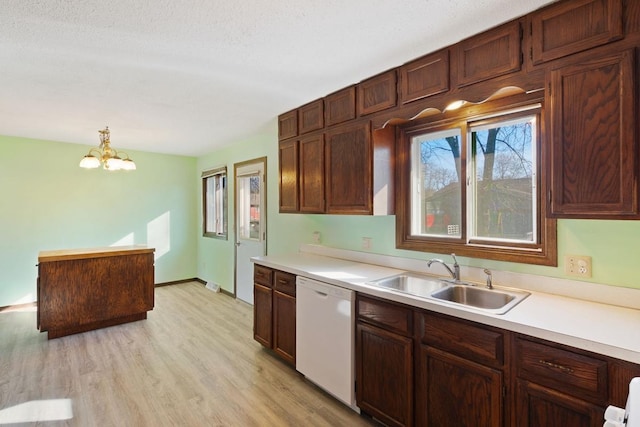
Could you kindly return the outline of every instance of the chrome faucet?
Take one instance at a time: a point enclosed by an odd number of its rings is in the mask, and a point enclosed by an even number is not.
[[[492,273],[488,268],[487,270],[485,267],[484,272],[487,275],[486,280],[486,287],[489,289],[493,289],[492,280]]]
[[[452,270],[443,260],[434,258],[427,261],[427,267],[431,267],[434,262],[442,264],[447,270],[455,281],[460,281],[460,268],[456,258],[455,253],[452,253],[451,255],[454,261],[453,268]]]

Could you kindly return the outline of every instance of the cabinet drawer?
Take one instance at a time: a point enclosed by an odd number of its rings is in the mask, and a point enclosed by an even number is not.
[[[357,301],[357,311],[358,319],[377,325],[384,328],[407,336],[411,335],[412,327],[412,313],[411,308],[359,295]]]
[[[504,332],[488,327],[483,327],[467,322],[429,313],[420,313],[417,320],[422,326],[420,332],[420,339],[424,343],[463,357],[472,360],[491,366],[500,367],[504,364]]]
[[[273,275],[273,270],[267,267],[262,266],[254,263],[254,282],[260,284],[265,285],[263,286],[273,287],[273,281],[272,283]]]
[[[274,285],[275,289],[285,294],[292,296],[296,296],[296,276],[292,274],[276,270],[275,273]]]
[[[516,344],[516,370],[519,377],[545,386],[590,400],[603,405],[607,400],[607,387],[608,381],[607,368],[607,361],[599,359],[541,343],[518,338]]]

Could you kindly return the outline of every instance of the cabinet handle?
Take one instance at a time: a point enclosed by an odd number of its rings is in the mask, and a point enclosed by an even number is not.
[[[539,360],[539,363],[548,367],[552,368],[557,369],[565,373],[571,374],[575,371],[573,369],[568,367],[544,360]]]
[[[278,283],[283,284],[288,284],[288,281],[284,279],[280,279],[279,278]]]

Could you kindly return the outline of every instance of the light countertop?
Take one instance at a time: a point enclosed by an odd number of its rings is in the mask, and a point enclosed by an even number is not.
[[[135,254],[142,253],[152,253],[156,250],[143,245],[131,245],[127,246],[120,246],[106,247],[90,248],[72,249],[52,250],[39,252],[38,258],[38,262],[50,262],[54,261],[78,259],[96,258]]]
[[[640,364],[640,310],[525,289],[532,294],[506,313],[501,315],[484,312],[478,309],[457,306],[431,299],[423,298],[366,284],[368,282],[402,273],[405,269],[395,268],[304,252],[251,258],[253,262],[272,268],[307,277],[366,294],[445,314],[560,343]],[[609,286],[601,285],[606,293]]]

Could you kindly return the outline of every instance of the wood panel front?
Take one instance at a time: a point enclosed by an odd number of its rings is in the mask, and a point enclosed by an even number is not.
[[[298,129],[300,135],[313,131],[321,129],[324,127],[324,104],[322,99],[319,99],[303,106],[298,109]]]
[[[622,0],[578,0],[559,2],[531,15],[531,33],[532,40],[531,57],[534,64],[538,64],[589,49],[623,37]]]
[[[273,328],[274,332],[273,339],[273,349],[280,357],[290,364],[295,365],[296,333],[296,297],[277,291],[273,291]],[[276,288],[279,283],[276,282]]]
[[[517,20],[463,41],[453,47],[452,51],[456,58],[457,80],[457,86],[460,87],[521,70],[522,55],[521,50],[520,24]]]
[[[361,214],[372,214],[372,156],[371,135],[369,121],[352,123],[337,126],[330,129],[325,133],[326,213]]]
[[[356,326],[356,398],[358,407],[362,410],[380,420],[388,426],[413,426],[413,340],[376,327],[358,322]]]
[[[504,425],[503,378],[502,372],[422,344],[419,353],[417,370],[416,403],[416,425],[423,426],[482,426],[499,427]]]
[[[324,133],[315,133],[300,139],[299,145],[299,164],[300,168],[299,177],[300,190],[299,197],[299,211],[305,213],[322,213],[325,209],[325,171],[324,148]]]
[[[416,314],[420,341],[424,343],[490,366],[502,367],[504,363],[505,341],[503,331],[498,329],[461,320],[457,320],[441,315],[424,312]]]
[[[359,320],[367,322],[400,334],[408,336],[412,335],[413,329],[413,324],[412,320],[413,312],[409,307],[378,299],[368,297],[358,294],[356,311]]]
[[[286,113],[279,115],[278,120],[278,134],[279,140],[286,139],[297,136],[298,134],[298,114],[297,110],[293,110]]]
[[[638,206],[638,146],[636,126],[636,84],[634,84],[635,56],[634,50],[626,50],[622,52],[583,56],[583,60],[561,66],[551,71],[548,96],[550,108],[551,125],[550,142],[551,146],[549,162],[551,166],[551,215],[560,218],[609,218],[614,219],[637,218],[640,214]]]
[[[291,213],[298,212],[299,208],[299,199],[298,195],[299,187],[299,176],[298,141],[294,140],[279,141],[279,211],[282,213]]]
[[[395,69],[368,79],[358,84],[357,89],[357,95],[358,115],[362,116],[384,110],[396,106],[397,102],[397,76]]]
[[[350,86],[325,97],[325,122],[327,126],[331,126],[350,120],[355,119],[356,115],[356,90],[355,86]]]
[[[430,96],[445,92],[449,90],[449,77],[450,73],[449,60],[449,49],[444,50],[431,54],[427,55],[404,65],[399,68],[400,92],[401,102],[404,104]]]
[[[62,259],[55,261],[43,261],[44,257],[39,257],[39,298],[38,302],[39,326],[41,331],[48,331],[48,337],[52,338],[140,319],[146,318],[146,312],[154,308],[154,258],[152,249],[144,253],[123,254],[112,256],[99,256],[94,258]]]

